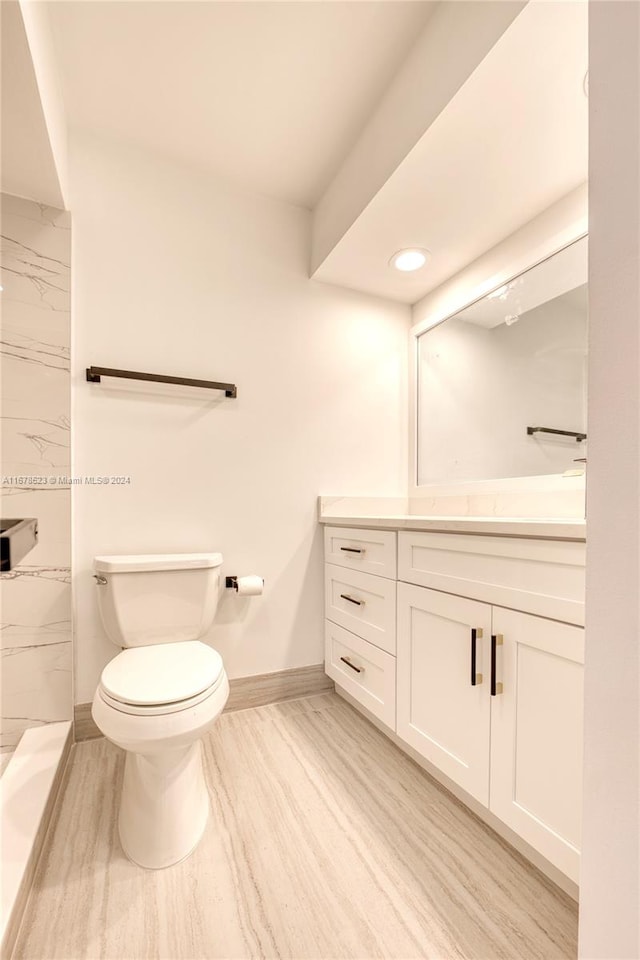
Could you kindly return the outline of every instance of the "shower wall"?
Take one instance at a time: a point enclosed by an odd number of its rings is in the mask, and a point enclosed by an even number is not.
[[[70,453],[70,221],[67,213],[38,203],[2,194],[1,199],[1,338],[0,443],[2,483],[0,505],[2,518],[33,517],[38,519],[39,543],[14,570],[0,575],[1,631],[1,752],[12,751],[26,728],[72,718],[72,702]]]

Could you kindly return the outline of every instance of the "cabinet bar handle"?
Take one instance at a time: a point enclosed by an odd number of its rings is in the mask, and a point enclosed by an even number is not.
[[[358,673],[362,672],[362,668],[360,668],[351,663],[350,660],[345,657],[340,657],[341,662],[343,662],[353,670]]]
[[[360,554],[364,552],[364,549],[360,548],[342,547],[340,547],[340,550],[346,552],[356,553]]]
[[[364,605],[365,602],[360,600],[355,599],[348,595],[342,594],[340,594],[340,598],[344,599],[353,604],[358,605]]]
[[[497,682],[497,646],[501,646],[503,643],[503,635],[497,634],[496,635],[492,634],[491,639],[491,677],[490,692],[491,696],[495,696],[503,692],[503,685],[501,682]]]
[[[481,628],[471,628],[471,685],[474,686],[482,683],[483,678],[482,674],[476,673],[477,645],[477,639],[482,639],[483,631]]]

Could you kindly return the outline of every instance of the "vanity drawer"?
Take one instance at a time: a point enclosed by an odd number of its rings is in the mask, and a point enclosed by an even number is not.
[[[325,621],[325,671],[335,682],[379,719],[395,731],[396,662],[394,657],[330,621]]]
[[[402,581],[578,625],[584,625],[585,565],[585,543],[579,542],[439,533],[400,531],[398,542],[398,577]]]
[[[325,564],[325,614],[328,619],[353,632],[390,653],[395,654],[396,642],[395,628],[396,608],[396,581],[329,564]]]
[[[325,527],[325,561],[331,563],[392,579],[396,579],[396,531],[363,530],[355,528]]]

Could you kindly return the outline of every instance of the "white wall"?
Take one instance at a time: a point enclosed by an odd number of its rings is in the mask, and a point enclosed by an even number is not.
[[[224,553],[224,574],[260,573],[266,580],[264,597],[250,600],[225,594],[210,640],[220,651],[232,677],[322,662],[322,546],[316,515],[317,494],[404,495],[407,481],[406,354],[409,309],[307,279],[311,215],[300,208],[232,193],[197,173],[123,146],[74,135],[70,151],[73,224],[73,476],[130,475],[132,483],[122,486],[83,485],[74,487],[74,577],[77,666],[76,703],[91,700],[103,665],[116,653],[99,624],[91,562],[95,554],[211,550]],[[98,385],[85,383],[84,368],[90,364],[231,381],[239,387],[237,400],[167,386],[151,387],[110,380]]]
[[[587,313],[560,296],[522,315],[517,323],[508,326],[502,322],[490,329],[465,319],[465,312],[424,333],[419,342],[418,484],[427,484],[557,474],[576,469],[574,458],[586,456],[586,443],[577,444],[575,439],[541,434],[527,436],[526,426],[537,425],[582,432],[586,431],[586,391]]]
[[[638,748],[640,729],[640,640],[639,581],[640,485],[639,452],[640,428],[640,185],[640,4],[621,2],[591,2],[590,9],[590,274],[589,461],[587,483],[588,548],[587,566],[585,717],[585,762],[579,957],[637,960],[640,955],[640,753]]]

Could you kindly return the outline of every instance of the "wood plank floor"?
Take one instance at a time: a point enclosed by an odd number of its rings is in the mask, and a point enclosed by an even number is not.
[[[119,845],[116,823],[124,755],[104,739],[77,745],[67,784],[41,863],[14,956],[21,959],[114,960],[222,958],[393,958],[546,960],[577,957],[577,906],[472,815],[337,695],[328,694],[223,715],[204,743],[212,812],[204,839],[190,859],[164,871],[144,871],[126,860]]]

